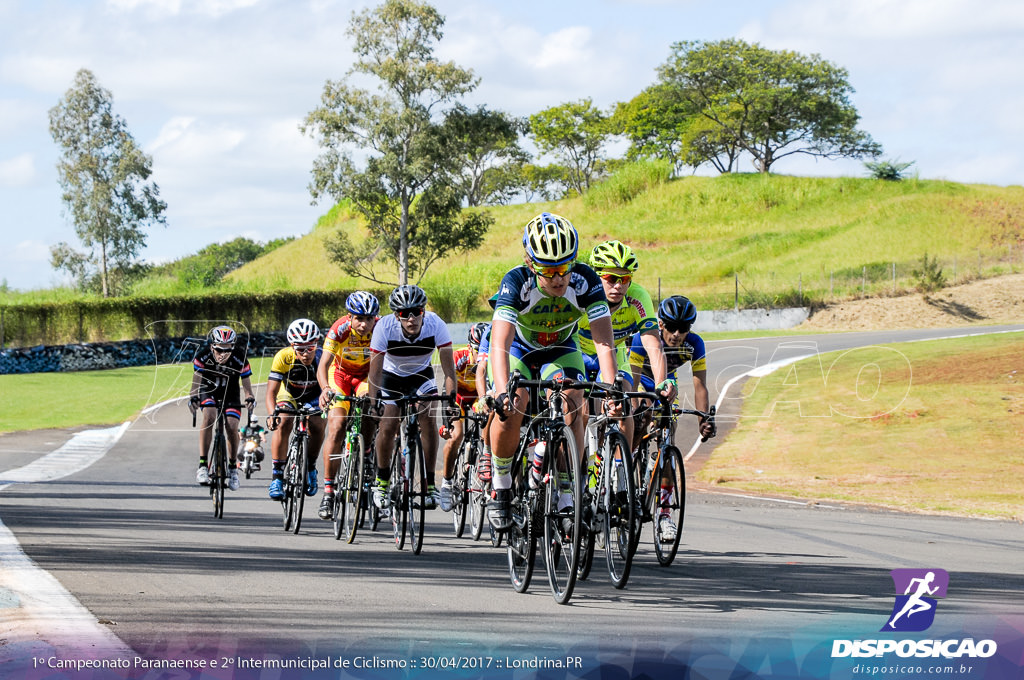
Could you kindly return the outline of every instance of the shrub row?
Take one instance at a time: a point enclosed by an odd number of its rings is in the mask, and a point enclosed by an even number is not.
[[[268,293],[223,293],[161,297],[135,297],[100,300],[12,305],[0,308],[0,346],[17,348],[84,343],[99,343],[132,339],[158,339],[205,335],[212,325],[227,323],[242,332],[259,333],[283,330],[295,317],[306,316],[320,323],[331,323],[344,312],[344,301],[350,291],[280,291]],[[388,292],[374,291],[383,301]]]

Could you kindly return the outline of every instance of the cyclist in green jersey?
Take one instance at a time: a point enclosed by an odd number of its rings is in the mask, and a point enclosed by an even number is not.
[[[674,379],[668,376],[665,354],[659,339],[659,328],[654,306],[649,293],[632,279],[640,265],[632,249],[618,240],[612,240],[595,245],[589,262],[600,278],[610,308],[619,379],[630,388],[634,387],[633,375],[629,370],[629,347],[634,335],[638,335],[645,349],[654,377],[657,391],[670,401],[675,398],[677,389]],[[583,354],[589,378],[594,378],[599,370],[588,319],[584,318],[580,321],[577,342]],[[627,441],[633,441],[633,418],[625,418],[619,424]]]

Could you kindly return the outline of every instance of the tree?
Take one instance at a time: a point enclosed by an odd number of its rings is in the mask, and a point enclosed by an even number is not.
[[[429,264],[444,254],[478,247],[493,218],[485,213],[461,214],[461,199],[448,186],[457,182],[461,158],[445,145],[449,138],[443,108],[474,88],[478,82],[471,72],[433,57],[434,44],[442,38],[443,17],[430,5],[412,0],[387,0],[379,6],[353,15],[347,33],[355,42],[354,51],[358,58],[348,75],[371,76],[379,81],[376,93],[361,89],[345,80],[326,82],[320,105],[307,116],[300,129],[316,138],[325,151],[315,160],[310,191],[315,201],[326,195],[338,200],[348,199],[367,220],[368,239],[355,245],[344,232],[335,236],[328,253],[349,273],[383,283],[374,264],[380,259],[396,263],[399,283],[407,283],[411,274],[422,276]],[[352,155],[352,149],[368,155],[360,171]]]
[[[562,161],[566,167],[568,184],[580,194],[584,193],[603,172],[605,162],[602,155],[602,148],[612,134],[612,128],[608,117],[593,105],[592,100],[588,98],[575,102],[570,102],[544,110],[529,117],[531,134],[542,153],[552,153]]]
[[[529,154],[518,145],[519,137],[527,128],[526,121],[501,112],[488,110],[482,106],[472,112],[459,106],[447,116],[445,123],[448,149],[461,158],[462,170],[459,174],[459,187],[470,207],[506,201],[508,185],[499,180],[499,175],[491,171],[507,165],[521,165],[529,161]]]
[[[51,247],[51,264],[74,275],[83,288],[98,278],[98,287],[104,298],[121,287],[139,270],[138,253],[145,246],[146,236],[143,228],[150,223],[167,224],[163,213],[167,206],[159,197],[159,186],[148,181],[152,173],[152,159],[138,147],[124,120],[113,112],[111,93],[100,86],[90,70],[82,69],[76,74],[73,85],[49,113],[50,134],[62,150],[57,166],[59,183],[63,191],[62,199],[86,252],[80,252],[64,242]]]
[[[690,138],[712,143],[704,152],[690,145],[696,156],[705,155],[709,161],[720,156],[724,144],[731,144],[753,156],[754,166],[766,174],[779,159],[796,153],[825,158],[878,156],[882,149],[868,134],[858,129],[859,115],[849,99],[853,89],[848,82],[848,72],[816,55],[807,56],[791,51],[774,51],[736,39],[715,42],[687,41],[673,44],[671,57],[658,70],[660,82],[673,90],[686,107],[696,112],[709,123],[702,133]]]
[[[892,160],[887,159],[875,162],[864,162],[864,166],[868,171],[871,178],[889,181],[902,181],[905,171],[913,165],[916,161],[902,162],[898,159]]]

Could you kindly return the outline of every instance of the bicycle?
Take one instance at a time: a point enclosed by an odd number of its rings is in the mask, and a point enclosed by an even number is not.
[[[309,439],[308,418],[320,414],[319,408],[304,405],[296,410],[276,408],[271,417],[277,419],[283,414],[294,415],[295,422],[289,439],[286,462],[283,473],[283,485],[284,495],[282,499],[283,521],[284,530],[298,535],[304,504],[309,460],[308,453]]]
[[[372,437],[368,446],[362,432],[363,415],[369,406],[369,397],[353,397],[341,394],[334,394],[334,401],[349,401],[352,405],[349,412],[340,464],[334,480],[334,492],[332,509],[334,534],[337,541],[344,535],[348,544],[354,543],[358,529],[364,525],[367,511],[375,514],[380,511],[369,499],[376,469],[373,454]],[[378,520],[374,519],[374,528]]]
[[[648,392],[630,392],[627,397],[646,399],[661,404],[637,448],[634,478],[638,511],[638,527],[633,541],[632,552],[638,549],[643,522],[653,522],[653,539],[657,560],[661,566],[670,567],[677,553],[683,528],[686,494],[684,461],[681,453],[674,443],[677,420],[680,415],[692,415],[713,421],[717,409],[713,404],[707,412],[681,408],[664,400],[659,394]],[[669,527],[662,520],[667,518],[675,528],[675,536],[670,535]],[[708,437],[702,437],[701,442],[707,441]],[[645,411],[654,411],[652,406]]]
[[[604,414],[590,417],[587,427],[588,449],[594,458],[594,465],[588,476],[588,482],[583,491],[585,515],[584,521],[585,533],[578,577],[585,580],[591,570],[595,548],[600,537],[605,553],[607,569],[613,586],[617,589],[624,588],[628,580],[635,550],[635,538],[640,529],[636,516],[635,502],[636,494],[632,452],[616,421]],[[591,397],[603,396],[600,391],[593,391]],[[592,406],[591,414],[598,410]]]
[[[210,494],[213,501],[213,513],[215,518],[222,519],[223,515],[225,491],[229,480],[229,473],[227,459],[227,443],[225,431],[225,417],[223,403],[217,406],[217,414],[213,426],[213,434],[206,458],[209,474],[209,484]],[[196,427],[198,409],[192,413],[192,427]]]
[[[441,401],[454,405],[454,400],[448,395],[432,394],[406,396],[393,400],[399,409],[399,417],[402,423],[391,460],[391,481],[389,489],[390,513],[396,549],[403,550],[408,532],[413,554],[419,555],[423,543],[427,485],[425,460],[420,435],[417,406],[422,402]]]
[[[526,412],[534,414],[525,425],[512,465],[511,525],[505,532],[510,578],[516,592],[525,592],[531,582],[537,545],[542,536],[545,566],[552,595],[557,603],[566,604],[571,597],[577,579],[583,531],[582,508],[581,462],[574,436],[564,420],[564,392],[571,389],[612,389],[610,385],[562,378],[550,380],[527,380],[517,371],[512,371],[506,392],[510,403],[519,387],[528,389],[530,407]],[[546,401],[541,399],[540,390],[549,390]]]
[[[484,486],[477,473],[477,461],[481,451],[482,443],[481,432],[487,421],[489,416],[471,411],[460,416],[465,422],[465,433],[456,458],[455,473],[452,482],[452,511],[455,536],[460,538],[464,532],[468,515],[470,516],[471,534],[474,540],[478,539],[482,532],[485,515],[486,496]]]

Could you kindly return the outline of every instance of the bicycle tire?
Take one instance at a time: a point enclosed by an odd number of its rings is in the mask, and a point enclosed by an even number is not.
[[[534,569],[537,544],[537,535],[535,521],[535,505],[538,501],[536,492],[531,495],[523,477],[517,475],[512,484],[512,511],[513,521],[506,534],[507,555],[510,579],[516,592],[525,593],[529,587]]]
[[[602,477],[602,492],[604,500],[603,527],[607,569],[613,585],[617,589],[623,589],[628,581],[632,564],[634,540],[637,529],[635,518],[635,492],[632,457],[624,435],[612,431],[607,438]]]
[[[350,478],[350,467],[349,460],[343,456],[333,481],[333,496],[331,500],[332,526],[335,540],[339,540],[345,532],[346,522],[346,514],[348,507],[347,499],[350,492],[349,482]]]
[[[403,458],[400,439],[396,439],[395,444],[395,450],[392,456],[391,467],[391,478],[389,490],[390,504],[390,514],[396,548],[400,551],[405,547],[408,518],[407,492],[404,487],[405,486]]]
[[[455,472],[452,482],[452,517],[455,536],[459,539],[464,534],[468,513],[470,477],[470,461],[472,457],[472,445],[468,433],[460,445],[455,465]]]
[[[213,466],[214,473],[210,478],[210,487],[213,500],[213,514],[216,519],[223,519],[225,488],[227,483],[226,440],[222,416],[218,416],[216,421],[213,445]]]
[[[413,554],[418,555],[422,551],[424,537],[427,483],[425,460],[421,442],[418,436],[413,440],[410,452],[407,486],[409,495],[409,518],[411,546]]]
[[[667,446],[663,449],[657,480],[670,479],[670,496],[668,504],[668,514],[676,527],[676,534],[673,540],[668,541],[663,539],[659,516],[661,509],[657,499],[654,514],[653,530],[656,556],[660,565],[666,567],[671,565],[677,553],[681,538],[685,511],[685,470],[681,453],[675,446]]]
[[[471,538],[476,542],[480,539],[486,519],[487,485],[480,479],[477,466],[473,464],[469,471],[468,477],[470,481],[469,502]]]
[[[651,521],[651,507],[652,495],[650,489],[646,488],[648,457],[655,454],[649,453],[649,441],[644,439],[634,453],[633,460],[633,473],[635,493],[634,512],[634,520],[636,524],[632,549],[634,557],[638,549],[642,534],[643,524]]]
[[[591,531],[587,531],[585,536],[581,539],[581,553],[577,569],[577,580],[587,580],[593,564],[593,560],[595,552],[596,534]]]
[[[291,530],[293,534],[298,534],[301,526],[302,516],[306,494],[305,493],[306,478],[308,471],[308,438],[303,437],[297,451],[296,472],[294,483],[291,490],[293,498],[293,517]]]
[[[364,510],[363,506],[364,490],[363,482],[365,459],[365,446],[364,439],[361,433],[357,433],[348,468],[348,474],[345,487],[346,491],[346,496],[344,500],[347,506],[346,513],[346,540],[350,544],[354,541],[358,530],[362,523]]]
[[[582,528],[582,497],[580,480],[582,468],[574,438],[568,427],[563,426],[560,432],[547,443],[547,455],[545,459],[546,483],[544,514],[544,545],[545,565],[553,598],[559,605],[568,603],[575,587],[581,550]],[[563,510],[558,509],[559,497],[567,493],[572,495],[571,507],[563,503]]]

